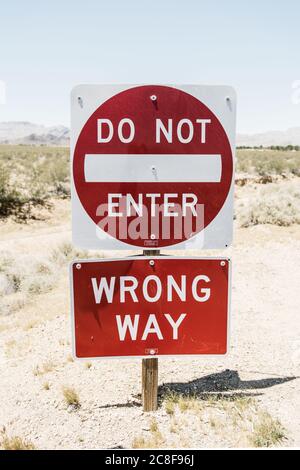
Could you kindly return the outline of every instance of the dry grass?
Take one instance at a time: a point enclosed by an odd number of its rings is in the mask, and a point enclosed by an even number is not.
[[[39,376],[52,372],[56,367],[56,366],[52,361],[48,361],[40,365],[38,365],[34,367],[33,373],[35,376]]]
[[[164,438],[159,428],[157,421],[153,418],[150,423],[150,435],[146,437],[143,436],[135,437],[132,443],[132,448],[162,448],[165,442]]]
[[[186,395],[174,392],[171,392],[166,394],[163,401],[163,406],[168,414],[173,415],[178,407],[178,411],[184,412],[189,410],[198,411],[202,411],[205,409],[214,407],[227,410],[233,408],[235,408],[241,411],[246,409],[254,403],[252,398],[239,394],[201,394],[203,395],[190,394]],[[171,409],[171,412],[168,410]]]
[[[286,438],[284,429],[280,422],[276,419],[273,419],[267,412],[263,412],[259,414],[259,415],[254,425],[252,434],[248,437],[251,444],[255,447],[261,448],[268,447],[272,447],[276,446],[282,442]]]
[[[43,389],[48,391],[49,389],[50,391],[50,385],[48,381],[47,381],[43,383]]]
[[[48,258],[43,255],[34,258],[30,255],[26,254],[17,256],[11,252],[0,252],[0,316],[5,316],[16,312],[21,309],[27,304],[34,301],[34,296],[50,293],[56,287],[62,272],[67,272],[69,261],[77,257],[88,257],[87,253],[83,251],[77,250],[68,242],[62,242],[49,254]],[[38,322],[30,319],[22,328],[28,329],[33,328]]]
[[[79,408],[80,406],[80,400],[78,395],[75,389],[70,387],[63,387],[63,393],[64,399],[67,405],[75,408]]]
[[[172,419],[171,423],[170,424],[170,429],[169,427],[170,432],[175,434],[178,433],[179,433],[179,424],[177,420],[176,419]]]
[[[298,179],[281,183],[273,183],[266,185],[252,185],[242,188],[237,192],[237,199],[235,203],[235,210],[237,221],[239,226],[244,227],[261,224],[270,224],[282,226],[287,226],[300,223],[300,187]]]
[[[72,363],[74,362],[74,359],[72,355],[70,354],[68,354],[67,357],[67,362]]]
[[[286,151],[266,149],[259,149],[253,150],[239,149],[236,153],[236,171],[244,173],[262,175],[260,176],[271,175],[283,175],[281,174],[290,175],[288,174],[300,176],[300,151]]]
[[[16,451],[31,450],[35,450],[35,446],[29,441],[18,436],[9,436],[5,433],[4,433],[2,438],[0,438],[0,446],[5,450],[10,451],[14,450]]]
[[[284,430],[279,422],[273,419],[270,414],[261,409],[254,398],[241,394],[222,393],[214,394],[188,395],[172,392],[163,397],[162,407],[170,421],[162,421],[159,425],[155,418],[151,420],[148,432],[136,437],[132,443],[133,448],[151,448],[172,447],[192,447],[196,444],[192,441],[186,442],[186,426],[192,427],[194,433],[198,434],[198,440],[204,430],[210,430],[213,441],[223,442],[225,446],[238,447],[269,447],[279,445],[284,438]],[[189,439],[193,439],[192,434]]]
[[[86,251],[76,249],[70,242],[66,241],[59,244],[52,252],[50,256],[50,260],[49,261],[53,263],[57,266],[64,266],[75,258],[88,258],[92,256]]]
[[[175,402],[171,399],[173,398],[167,398],[164,403],[165,410],[167,414],[171,416],[174,415],[175,411]]]

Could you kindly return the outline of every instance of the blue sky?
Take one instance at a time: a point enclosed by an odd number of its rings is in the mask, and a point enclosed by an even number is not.
[[[49,125],[62,124],[69,125],[69,91],[75,85],[81,83],[162,83],[228,84],[235,87],[238,97],[238,115],[237,126],[239,132],[255,132],[300,126],[300,105],[292,102],[293,83],[300,78],[300,2],[296,0],[252,0],[248,2],[235,0],[150,0],[87,0],[83,1],[57,0],[46,1],[30,0],[10,0],[1,2],[0,9],[0,79],[6,83],[6,104],[0,104],[0,121],[23,120]]]

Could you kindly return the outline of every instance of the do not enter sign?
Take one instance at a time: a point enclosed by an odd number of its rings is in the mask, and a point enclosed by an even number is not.
[[[134,247],[146,248],[215,248],[228,246],[231,242],[233,217],[233,163],[235,120],[235,93],[228,87],[190,86],[173,87],[169,86],[96,86],[81,85],[72,91],[72,175],[73,239],[75,244],[88,248],[103,248],[126,249]]]
[[[227,339],[230,274],[230,263],[228,259],[179,258],[173,258],[160,256],[151,258],[147,257],[135,257],[116,260],[86,261],[76,261],[71,266],[71,280],[74,346],[75,357],[82,358],[124,356],[145,356],[194,354],[198,355],[225,354],[227,350]]]

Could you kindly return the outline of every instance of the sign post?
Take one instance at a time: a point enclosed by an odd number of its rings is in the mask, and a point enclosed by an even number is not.
[[[147,358],[142,359],[142,397],[143,411],[148,412],[157,410],[158,402],[158,358],[153,358],[149,359]],[[143,250],[143,256],[155,256],[160,255],[160,250]]]
[[[142,359],[142,397],[143,411],[148,412],[157,410],[158,400],[158,358]]]
[[[128,250],[134,248],[143,250],[143,255],[118,259],[82,260],[74,261],[71,266],[71,298],[73,325],[73,349],[75,358],[136,357],[142,358],[142,399],[144,411],[157,410],[158,370],[158,357],[188,355],[222,355],[228,352],[229,305],[230,293],[230,261],[226,258],[191,258],[160,255],[160,249],[212,249],[228,247],[232,243],[236,96],[233,88],[224,86],[102,85],[79,85],[72,90],[71,101],[72,236],[74,244],[86,249]]]

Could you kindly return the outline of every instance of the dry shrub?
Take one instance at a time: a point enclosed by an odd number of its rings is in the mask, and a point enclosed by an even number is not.
[[[85,253],[76,251],[69,242],[64,242],[57,247],[48,257],[42,256],[33,258],[32,255],[25,254],[16,256],[10,252],[0,252],[0,315],[7,315],[13,313],[21,308],[35,295],[44,294],[51,291],[57,284],[61,267],[68,268],[68,262],[76,256],[85,255]]]
[[[4,433],[2,438],[0,438],[0,443],[1,447],[5,450],[11,451],[13,450],[17,451],[30,450],[35,450],[35,446],[29,441],[21,437],[17,436],[9,436],[5,433]]]
[[[200,443],[204,425],[206,432],[210,432],[213,438],[220,442],[226,442],[226,446],[241,447],[268,447],[280,445],[285,437],[285,431],[279,421],[264,410],[260,409],[258,402],[251,396],[240,393],[206,393],[196,394],[190,393],[184,394],[176,392],[169,392],[162,398],[162,407],[166,412],[164,420],[159,423],[155,420],[150,421],[149,430],[135,437],[132,443],[132,447],[139,448],[181,447],[185,446],[192,447]],[[194,436],[190,436],[191,441],[184,444],[187,423],[193,427]]]
[[[80,406],[80,400],[78,395],[75,389],[70,387],[63,387],[63,393],[64,399],[67,405],[75,408],[79,408]]]
[[[250,436],[249,440],[254,447],[259,447],[259,448],[276,446],[282,442],[285,438],[285,431],[283,427],[280,422],[276,419],[272,418],[269,413],[265,412],[259,413],[259,415],[254,425],[253,432]]]
[[[243,173],[254,174],[263,176],[268,175],[293,175],[300,176],[300,151],[289,151],[265,149],[254,149],[250,150],[240,149],[236,153],[236,169],[237,173]]]
[[[165,440],[159,428],[157,421],[153,418],[150,423],[149,430],[150,431],[150,435],[146,437],[142,436],[138,436],[134,438],[132,444],[132,448],[161,448],[164,444]]]
[[[292,181],[284,184],[271,184],[264,186],[256,186],[238,200],[235,205],[236,211],[236,218],[240,227],[247,227],[260,224],[270,224],[282,226],[287,226],[300,223],[300,191],[298,182]]]

